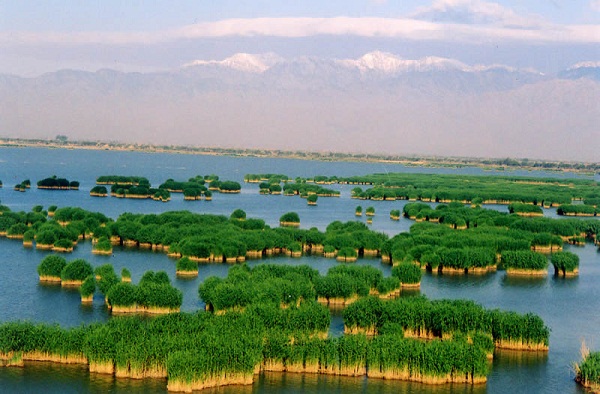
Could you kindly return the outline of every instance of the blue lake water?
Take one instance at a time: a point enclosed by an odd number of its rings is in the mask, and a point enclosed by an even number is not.
[[[446,169],[418,168],[387,164],[330,162],[129,152],[66,150],[33,148],[0,148],[0,179],[5,185],[0,191],[0,201],[12,209],[29,211],[34,205],[78,206],[88,210],[102,212],[115,219],[123,212],[155,213],[178,210],[228,215],[239,207],[251,217],[263,218],[270,226],[277,226],[279,216],[293,210],[300,215],[302,228],[316,227],[322,230],[332,221],[365,220],[354,216],[355,206],[375,206],[376,212],[371,228],[392,235],[408,230],[413,222],[403,218],[399,221],[389,220],[389,210],[403,208],[405,201],[360,201],[350,199],[350,186],[331,185],[343,193],[340,198],[320,198],[316,207],[307,206],[306,201],[297,197],[258,195],[258,185],[244,184],[240,195],[214,194],[213,201],[184,201],[181,195],[173,194],[170,202],[89,197],[89,192],[99,175],[130,175],[145,176],[156,186],[169,178],[184,180],[197,175],[216,174],[223,180],[242,181],[246,173],[280,173],[292,176],[336,175],[344,176],[391,172],[496,174],[476,168]],[[583,391],[573,382],[572,362],[580,360],[579,349],[583,339],[593,349],[600,349],[600,256],[592,243],[582,247],[566,247],[580,256],[580,277],[572,279],[558,279],[551,275],[542,279],[508,279],[502,271],[484,276],[464,276],[424,275],[420,292],[431,298],[469,298],[489,308],[498,308],[539,314],[551,329],[549,353],[497,352],[487,384],[478,386],[450,385],[435,387],[419,384],[371,379],[272,373],[260,375],[252,386],[223,388],[206,392],[295,392],[442,393],[574,393]],[[0,238],[0,321],[23,319],[72,326],[111,318],[100,297],[91,306],[82,306],[77,291],[39,284],[36,271],[37,265],[48,252],[25,248],[17,241]],[[89,373],[85,367],[37,363],[24,368],[0,368],[0,392],[165,392],[166,381],[116,379]],[[68,259],[85,258],[95,266],[111,262],[118,273],[125,266],[131,271],[135,283],[146,270],[165,270],[184,295],[182,310],[193,311],[205,307],[197,294],[198,285],[208,276],[227,274],[228,265],[201,265],[198,279],[180,279],[175,277],[175,262],[162,253],[116,248],[112,256],[91,255],[91,243],[87,241],[79,244]],[[53,175],[81,182],[80,191],[54,191],[31,189],[24,193],[14,192],[11,187],[28,178],[33,183]],[[272,262],[284,264],[309,264],[324,273],[337,262],[318,257],[277,258],[249,261],[250,265]],[[340,312],[333,314],[331,335],[339,335],[344,327]],[[389,276],[391,267],[375,259],[363,259],[356,263],[376,266]],[[565,177],[570,174],[515,172],[510,175]],[[555,210],[545,210],[546,216],[555,217]],[[506,212],[506,205],[489,207]]]

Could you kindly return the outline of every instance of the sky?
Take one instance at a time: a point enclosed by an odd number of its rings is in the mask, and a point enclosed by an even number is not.
[[[387,51],[408,59],[430,56],[450,57],[469,64],[504,64],[552,73],[579,62],[600,60],[600,0],[433,0],[427,1],[401,0],[255,0],[249,1],[215,0],[158,0],[140,1],[92,0],[82,1],[50,0],[42,2],[27,0],[0,0],[0,73],[31,76],[66,68],[94,71],[105,67],[123,71],[150,71],[175,69],[194,60],[219,60],[239,52],[254,53],[274,52],[286,58],[306,56],[325,56],[337,58],[355,58],[374,50]]]

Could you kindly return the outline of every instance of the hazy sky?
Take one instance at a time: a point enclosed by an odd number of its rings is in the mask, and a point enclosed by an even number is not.
[[[0,72],[29,76],[64,68],[95,70],[106,67],[126,71],[144,71],[176,68],[195,59],[222,59],[238,52],[259,53],[274,52],[284,57],[319,56],[354,58],[373,50],[384,50],[406,58],[416,58],[431,55],[455,58],[469,64],[501,63],[519,67],[532,67],[545,72],[554,72],[580,61],[600,61],[600,0],[505,0],[501,1],[467,0],[400,1],[384,0],[301,0],[271,0],[233,1],[227,0],[141,1],[91,0],[81,1],[51,0],[42,2],[25,0],[0,1]]]

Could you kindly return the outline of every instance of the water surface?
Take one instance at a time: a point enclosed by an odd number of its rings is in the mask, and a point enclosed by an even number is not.
[[[130,175],[145,176],[156,186],[169,178],[184,180],[197,175],[218,174],[221,179],[242,182],[246,173],[283,173],[292,177],[322,175],[344,176],[391,172],[445,173],[483,175],[508,173],[484,171],[478,168],[442,169],[405,167],[401,165],[370,163],[339,163],[282,159],[269,159],[127,152],[64,150],[29,148],[0,148],[0,178],[5,185],[0,191],[0,201],[12,209],[29,211],[34,205],[78,206],[88,210],[102,212],[115,219],[123,212],[150,213],[178,210],[227,215],[239,207],[251,217],[263,218],[270,226],[277,226],[279,217],[287,211],[299,212],[302,228],[318,227],[322,231],[332,221],[366,220],[354,216],[355,206],[375,206],[376,212],[371,228],[392,235],[408,230],[413,222],[403,218],[399,221],[389,220],[389,210],[402,208],[407,201],[362,201],[350,199],[351,186],[331,185],[343,193],[340,198],[320,198],[316,207],[307,206],[306,201],[297,197],[259,196],[257,184],[244,184],[240,195],[214,194],[213,201],[186,202],[181,195],[174,194],[169,203],[111,198],[91,198],[89,192],[99,175]],[[583,391],[573,381],[572,362],[580,360],[579,349],[583,339],[593,349],[600,349],[600,254],[591,243],[583,247],[565,247],[581,256],[580,277],[574,278],[512,279],[501,271],[482,276],[466,276],[424,275],[420,292],[430,298],[469,298],[489,308],[498,308],[539,314],[551,329],[549,353],[496,352],[487,385],[446,385],[435,387],[420,384],[361,378],[336,377],[323,375],[266,373],[256,377],[254,385],[246,387],[230,387],[204,391],[224,393],[252,392],[313,393],[575,393]],[[0,238],[0,321],[23,319],[69,326],[105,321],[111,317],[99,295],[91,306],[81,306],[78,291],[38,283],[37,264],[50,252],[24,248],[19,241]],[[48,363],[31,363],[25,368],[0,368],[0,391],[64,393],[79,392],[143,393],[165,392],[167,381],[118,379],[89,373],[85,367],[57,365]],[[146,270],[166,270],[173,282],[184,294],[182,311],[195,311],[204,307],[197,294],[198,286],[205,278],[214,275],[227,276],[228,264],[200,264],[198,278],[180,279],[175,277],[175,261],[162,253],[116,247],[112,256],[91,255],[91,243],[82,241],[66,259],[85,258],[94,266],[111,263],[118,274],[124,266],[130,270],[135,283]],[[53,175],[79,181],[80,191],[54,191],[31,189],[24,193],[12,191],[13,185],[29,178],[33,185],[39,180]],[[250,265],[265,263],[292,264],[308,264],[323,273],[336,264],[335,260],[309,256],[301,258],[278,257],[248,261]],[[332,312],[331,335],[340,335],[343,329],[341,312]],[[377,259],[363,259],[356,263],[378,267],[387,277],[392,269]],[[529,176],[564,177],[570,174],[516,171],[507,174]],[[499,205],[488,208],[507,211],[506,206]],[[545,210],[546,216],[555,217],[555,210]]]

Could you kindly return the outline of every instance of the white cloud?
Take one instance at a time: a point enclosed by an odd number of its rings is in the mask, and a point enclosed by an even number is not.
[[[419,8],[411,17],[417,19],[429,20],[442,23],[447,22],[466,24],[494,25],[515,28],[537,28],[546,23],[541,17],[529,15],[527,16],[520,16],[511,9],[503,6],[497,3],[480,0],[436,0],[431,6]]]
[[[591,0],[589,6],[590,4],[590,8],[595,11],[600,12],[600,0]]]
[[[0,32],[0,46],[44,45],[48,44],[71,45],[101,44],[114,45],[146,45],[183,40],[220,37],[262,37],[267,36],[288,38],[326,35],[337,36],[384,37],[414,40],[433,40],[455,42],[469,42],[510,41],[534,43],[600,43],[600,25],[540,25],[535,28],[523,28],[522,24],[517,27],[507,22],[516,20],[501,10],[495,13],[491,10],[488,14],[497,16],[502,23],[475,24],[471,23],[441,23],[411,18],[345,17],[317,18],[269,18],[229,19],[212,22],[204,22],[175,29],[151,32],[80,32],[68,33],[46,32]],[[466,0],[444,0],[438,4],[463,3]],[[491,3],[482,3],[485,7]],[[482,2],[472,1],[468,4]]]
[[[215,22],[197,24],[182,28],[179,32],[188,38],[201,37],[249,36],[304,37],[322,35],[352,35],[368,37],[376,37],[435,38],[439,37],[439,27],[435,24],[429,22],[410,19],[333,17],[334,18],[267,18],[245,19],[232,19]]]

